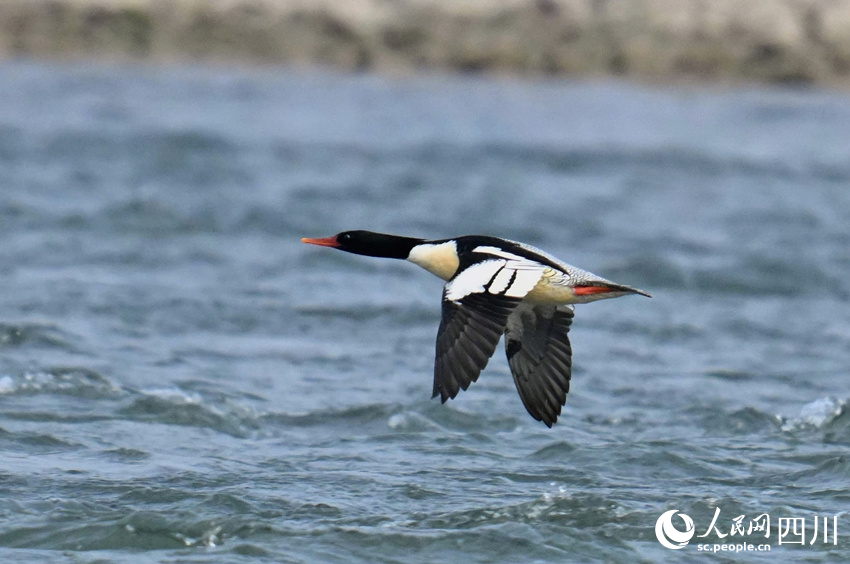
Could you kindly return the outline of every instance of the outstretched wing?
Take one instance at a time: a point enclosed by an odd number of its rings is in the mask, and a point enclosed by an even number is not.
[[[518,299],[472,294],[458,301],[443,299],[441,324],[437,336],[434,378],[433,397],[440,395],[443,404],[447,399],[456,397],[461,389],[466,390],[472,382],[476,381],[493,354],[506,325],[508,317],[519,301]]]
[[[507,357],[516,386],[524,405],[531,416],[551,427],[556,421],[566,400],[571,378],[571,358],[572,352],[568,334],[574,315],[572,307],[534,306],[523,304],[508,317],[505,333],[505,345]]]
[[[492,355],[507,325],[510,314],[528,292],[535,286],[542,276],[543,268],[535,263],[491,254],[479,252],[472,256],[462,256],[462,267],[446,285],[443,292],[442,317],[437,337],[434,376],[433,398],[440,394],[442,402],[454,397],[476,380]]]

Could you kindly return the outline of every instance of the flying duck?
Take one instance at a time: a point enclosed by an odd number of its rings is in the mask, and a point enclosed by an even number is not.
[[[342,232],[327,238],[303,238],[301,242],[329,247],[360,255],[407,260],[445,280],[442,301],[442,317],[437,336],[433,396],[440,395],[442,404],[475,382],[493,354],[504,332],[507,360],[521,399],[530,416],[550,427],[556,422],[569,390],[572,352],[568,334],[574,315],[573,305],[632,294],[651,295],[641,290],[613,282],[565,263],[532,246],[496,237],[474,235],[440,240],[429,240],[358,230]]]

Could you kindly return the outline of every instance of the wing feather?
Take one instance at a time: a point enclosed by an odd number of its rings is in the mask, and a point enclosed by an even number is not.
[[[443,299],[443,314],[437,336],[433,396],[439,395],[443,403],[458,394],[461,389],[466,390],[472,382],[476,381],[493,354],[505,329],[508,317],[513,309],[519,303],[519,299],[477,293],[469,295],[459,301]]]
[[[459,257],[460,268],[444,287],[442,309],[442,317],[437,336],[433,396],[440,395],[442,403],[453,397],[476,381],[487,364],[508,324],[509,316],[528,292],[532,290],[542,277],[545,267],[518,256],[489,247],[480,247]]]
[[[505,333],[506,352],[513,377],[522,401],[530,415],[550,427],[555,423],[566,400],[571,378],[571,347],[568,334],[574,315],[571,307],[539,306],[523,305],[512,313],[507,322]]]

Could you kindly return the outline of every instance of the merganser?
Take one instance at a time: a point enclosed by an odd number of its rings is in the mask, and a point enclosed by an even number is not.
[[[641,290],[613,282],[565,263],[532,246],[496,237],[475,235],[439,240],[429,240],[357,230],[343,232],[327,238],[302,238],[304,243],[330,247],[360,255],[407,260],[446,280],[442,300],[442,317],[437,336],[433,396],[440,395],[442,404],[475,382],[493,354],[504,332],[507,360],[521,399],[530,416],[551,428],[556,421],[566,400],[571,378],[572,352],[568,334],[574,315],[573,305],[632,294],[651,295]]]

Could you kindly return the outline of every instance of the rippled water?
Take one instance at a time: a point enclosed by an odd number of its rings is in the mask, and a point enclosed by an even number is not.
[[[0,561],[6,562],[460,562],[845,561],[850,560],[848,367],[850,363],[850,99],[840,94],[761,90],[657,90],[614,83],[522,82],[505,79],[389,78],[326,75],[271,69],[66,67],[8,64],[0,68]],[[300,236],[325,236],[350,227],[437,238],[470,233],[501,235],[538,246],[571,263],[655,294],[578,306],[572,334],[575,368],[571,393],[561,420],[551,431],[525,414],[500,350],[477,384],[444,407],[429,397],[442,282],[411,264],[349,255],[299,244]],[[771,515],[770,553],[704,555],[693,541],[681,551],[667,550],[655,538],[656,519],[670,508],[689,515],[702,535],[719,506],[718,530],[728,531],[735,516]],[[838,544],[779,545],[779,518],[837,516]]]

